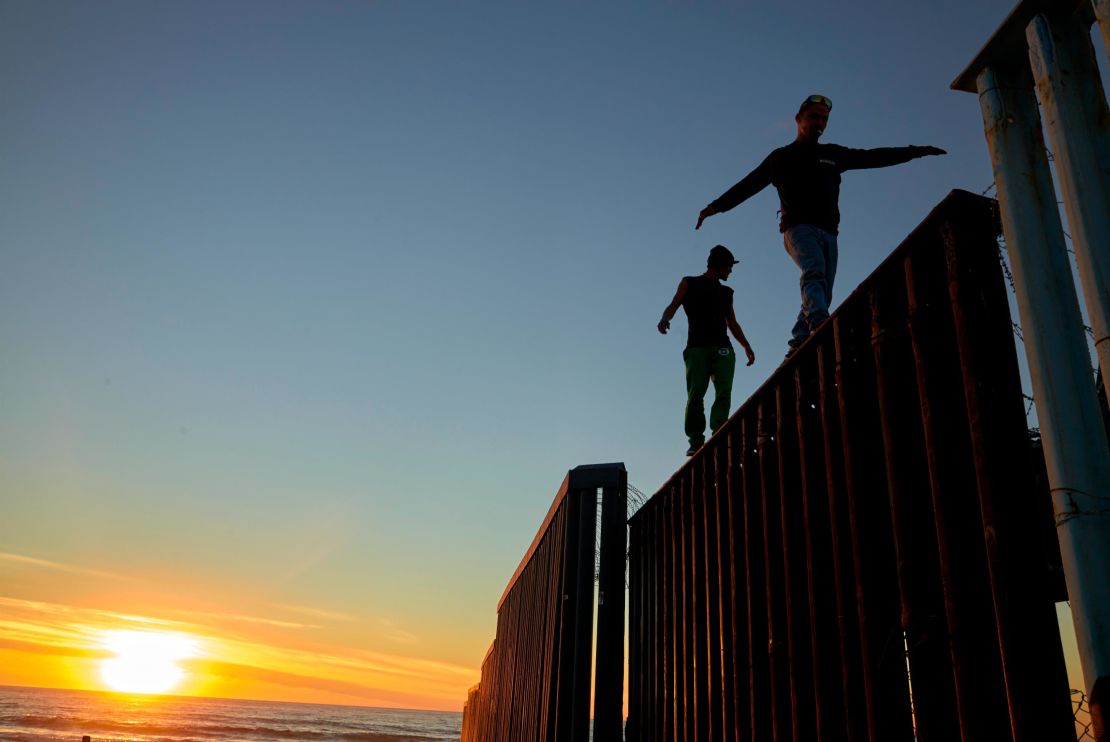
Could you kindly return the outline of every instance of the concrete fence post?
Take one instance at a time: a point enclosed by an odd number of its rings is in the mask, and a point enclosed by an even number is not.
[[[1078,300],[1073,282],[1029,71],[1018,68],[1000,71],[987,66],[976,78],[985,130],[994,171],[1035,399],[1080,654],[1098,740],[1105,740],[1105,728],[1100,717],[1110,681],[1110,493],[1110,454],[1092,381]]]
[[[1029,24],[1026,31],[1030,62],[1058,174],[1084,296],[1093,331],[1097,356],[1103,374],[1110,374],[1110,162],[1110,115],[1089,35],[1089,25],[1078,15],[1052,23],[1040,13]]]

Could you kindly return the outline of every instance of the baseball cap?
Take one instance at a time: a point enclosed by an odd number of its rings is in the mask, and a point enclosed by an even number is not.
[[[708,256],[707,265],[711,267],[715,266],[734,265],[739,262],[725,246],[718,244],[712,248]]]
[[[828,97],[818,94],[814,94],[808,96],[800,105],[798,113],[801,114],[809,105],[825,105],[831,113],[832,107],[832,102]]]

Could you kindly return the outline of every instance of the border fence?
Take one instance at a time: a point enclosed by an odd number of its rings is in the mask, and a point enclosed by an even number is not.
[[[692,458],[626,521],[630,489],[623,463],[583,466],[570,471],[498,605],[497,634],[464,709],[462,742],[617,742],[843,740],[1032,742],[1098,738],[1095,706],[1069,688],[1054,603],[1068,598],[1040,443],[1028,431],[999,245],[996,201],[954,190]],[[626,543],[628,547],[628,719],[622,727]]]
[[[496,637],[483,662],[479,684],[470,689],[463,715],[462,742],[529,740],[537,742],[585,741],[591,736],[590,714],[591,685],[595,689],[592,738],[598,742],[621,741],[624,650],[627,478],[624,464],[578,466],[568,473],[544,521],[499,601]],[[596,652],[593,646],[595,607],[595,576],[599,587],[596,603]]]
[[[1074,720],[1054,605],[1065,598],[1051,508],[1026,430],[1019,375],[996,240],[998,229],[994,201],[955,190],[834,313],[830,320],[753,395],[715,436],[630,519],[629,740],[1039,740],[1075,738]]]

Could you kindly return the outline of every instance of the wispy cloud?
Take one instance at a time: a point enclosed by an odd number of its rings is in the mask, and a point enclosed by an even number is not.
[[[292,629],[318,629],[323,627],[316,624],[309,624],[297,622],[285,621],[277,619],[240,614],[230,613],[195,611],[173,611],[179,615],[188,616],[199,619],[257,624]]]
[[[101,622],[135,621],[152,622],[157,620],[143,617],[120,614],[115,612],[34,600],[0,596],[0,610],[9,616],[20,616],[47,626],[70,624],[80,619],[84,621],[91,620]]]
[[[419,639],[416,635],[399,627],[394,621],[384,618],[378,618],[377,621],[384,629],[384,636],[391,641],[402,644],[413,644],[418,643]]]
[[[324,610],[317,608],[287,604],[274,604],[274,607],[280,609],[320,619],[345,622],[355,622],[359,620],[357,617],[339,612]]]
[[[90,658],[98,659],[113,656],[109,650],[65,645],[51,645],[36,641],[23,641],[14,639],[0,638],[0,649],[17,651],[30,654]]]
[[[443,708],[455,705],[468,687],[477,680],[475,668],[414,657],[323,645],[277,647],[241,641],[214,640],[210,645],[213,653],[196,664],[215,675],[238,680],[251,680],[316,691],[342,694],[360,699],[361,703],[392,705],[410,705],[414,703],[431,708]]]
[[[188,660],[181,664],[191,670],[235,681],[250,681],[284,686],[299,689],[308,689],[344,695],[371,705],[394,706],[413,702],[411,691],[398,691],[366,685],[362,683],[235,663],[206,660]]]
[[[418,636],[399,627],[393,620],[382,617],[371,617],[360,619],[352,615],[305,606],[286,604],[274,604],[275,608],[308,616],[327,621],[352,622],[361,622],[378,625],[381,629],[381,636],[394,643],[401,644],[415,644],[419,642]],[[316,625],[311,628],[321,628]]]
[[[112,580],[124,580],[128,578],[116,573],[46,560],[19,554],[0,552],[0,562],[14,563],[32,567],[80,575]]]
[[[99,627],[120,625],[122,619],[109,612],[79,608],[46,602],[0,597],[0,647],[24,652],[76,656],[86,656],[86,652],[95,648]]]

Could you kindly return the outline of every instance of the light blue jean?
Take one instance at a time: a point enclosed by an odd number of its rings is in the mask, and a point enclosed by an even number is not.
[[[787,229],[784,234],[785,249],[801,271],[801,308],[791,333],[790,348],[798,348],[818,325],[828,318],[838,257],[837,236],[815,226],[801,224]]]

